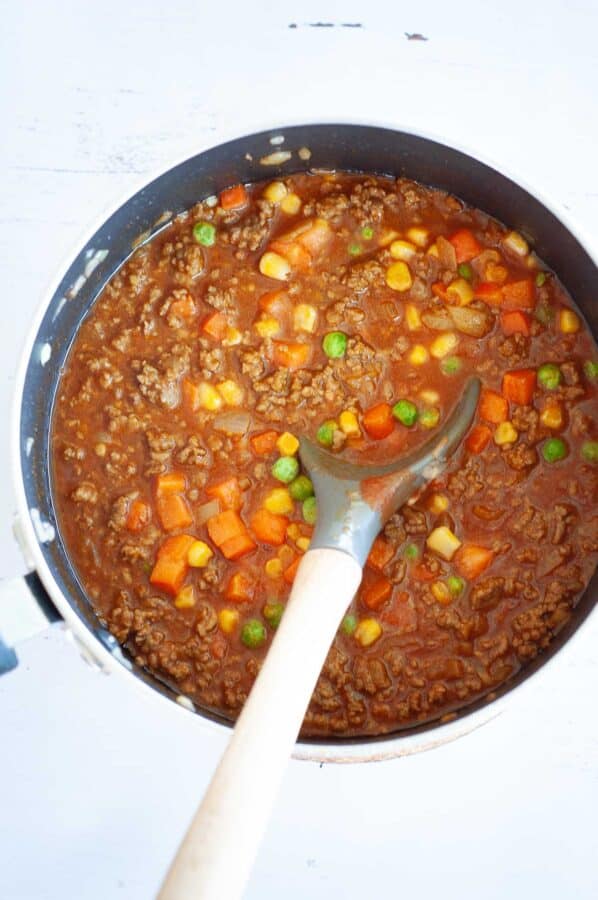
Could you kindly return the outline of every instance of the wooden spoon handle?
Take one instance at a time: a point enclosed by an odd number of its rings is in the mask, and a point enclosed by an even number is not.
[[[360,565],[349,554],[333,549],[316,549],[305,554],[298,569],[289,602],[260,672],[237,723],[231,739],[159,893],[159,900],[235,900],[241,897],[264,832],[311,695],[342,616],[359,586],[362,574]]]

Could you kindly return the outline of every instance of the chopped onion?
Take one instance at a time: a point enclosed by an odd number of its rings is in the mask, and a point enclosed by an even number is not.
[[[465,334],[476,337],[483,337],[492,329],[492,319],[491,315],[483,310],[466,307],[449,306],[447,310],[457,330]]]
[[[249,429],[251,422],[251,417],[249,413],[244,411],[232,411],[219,414],[214,420],[213,425],[214,429],[231,435],[238,436],[246,434]]]
[[[457,261],[455,248],[447,239],[442,236],[439,236],[436,241],[440,262],[447,268],[453,270],[457,270]]]
[[[422,322],[430,329],[444,331],[450,331],[453,327],[453,320],[449,314],[443,310],[436,312],[429,312],[429,311],[422,313],[421,318]]]
[[[197,525],[202,525],[209,519],[216,515],[220,512],[220,503],[218,499],[214,499],[203,504],[196,508],[194,517]]]
[[[292,157],[292,153],[288,151],[275,151],[260,158],[260,164],[266,166],[275,166],[280,165],[287,161]]]

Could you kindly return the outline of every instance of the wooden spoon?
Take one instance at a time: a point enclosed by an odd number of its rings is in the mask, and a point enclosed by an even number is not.
[[[242,896],[283,776],[313,690],[341,620],[360,584],[363,566],[377,534],[392,513],[440,474],[470,425],[481,389],[477,378],[472,378],[442,429],[417,450],[385,466],[369,467],[350,464],[302,438],[299,455],[313,482],[318,504],[318,521],[309,549],[301,559],[286,609],[256,681],[240,715],[228,745],[159,893],[160,900],[235,900]]]

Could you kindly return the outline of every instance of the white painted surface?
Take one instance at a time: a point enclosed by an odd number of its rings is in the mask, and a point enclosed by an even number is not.
[[[149,174],[233,130],[247,131],[268,118],[379,118],[434,132],[496,159],[563,204],[597,244],[596,114],[598,14],[594,2],[485,3],[317,3],[209,4],[188,0],[50,4],[32,0],[25,4],[3,4],[0,43],[0,173],[0,254],[3,276],[3,374],[0,380],[0,416],[7,423],[12,379],[19,348],[43,288],[88,225]],[[248,900],[358,898],[391,891],[426,898],[589,898],[598,895],[596,812],[598,798],[597,625],[595,621],[534,688],[496,721],[457,743],[424,755],[378,765],[341,767],[292,763],[248,892]],[[223,743],[194,717],[183,717],[158,698],[142,697],[126,681],[89,670],[59,627],[23,645],[21,669],[0,681],[2,812],[0,819],[0,895],[8,900],[108,900],[113,897],[151,898],[217,761]],[[9,529],[14,499],[8,479],[0,480],[0,572],[5,576],[24,570]],[[404,32],[421,32],[428,42],[407,41]],[[316,21],[338,23],[334,28],[309,28]],[[7,472],[7,440],[1,447],[3,470]],[[363,28],[340,28],[341,22],[362,23]]]

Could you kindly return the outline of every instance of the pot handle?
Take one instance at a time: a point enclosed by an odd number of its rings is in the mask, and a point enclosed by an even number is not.
[[[53,604],[36,572],[30,572],[23,576],[0,581],[0,676],[18,666],[18,659],[13,646],[41,631],[54,622],[61,620],[61,616]]]

